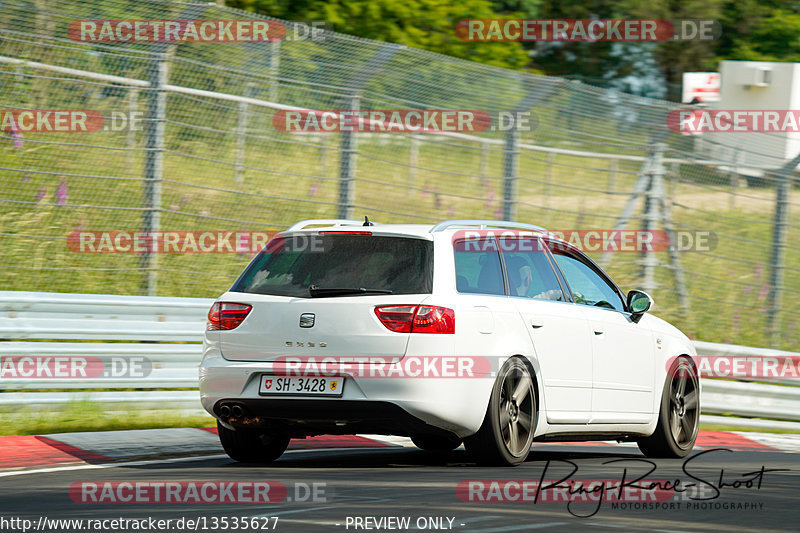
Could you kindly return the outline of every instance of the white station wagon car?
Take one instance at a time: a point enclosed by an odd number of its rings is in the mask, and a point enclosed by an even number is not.
[[[291,439],[323,434],[387,434],[409,436],[419,448],[434,452],[450,451],[462,443],[480,464],[516,465],[526,460],[534,440],[574,441],[608,439],[636,442],[649,457],[683,457],[691,451],[698,431],[700,389],[693,345],[677,328],[647,313],[653,302],[646,293],[634,290],[625,295],[605,273],[581,251],[537,226],[503,221],[458,220],[429,225],[387,225],[345,220],[309,220],[297,223],[271,240],[210,310],[200,374],[201,403],[218,421],[219,437],[228,455],[239,462],[267,463],[281,456]]]

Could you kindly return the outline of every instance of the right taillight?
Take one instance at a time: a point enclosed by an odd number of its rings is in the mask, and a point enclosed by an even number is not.
[[[383,325],[392,331],[405,333],[455,334],[455,319],[453,310],[445,307],[424,305],[388,305],[386,306],[378,306],[374,309],[376,315]]]
[[[215,302],[209,311],[208,315],[207,330],[232,330],[239,326],[244,320],[252,308],[252,305],[228,302]]]
[[[414,317],[412,327],[412,333],[434,333],[453,334],[455,331],[455,324],[454,311],[448,308],[435,306],[419,306]]]

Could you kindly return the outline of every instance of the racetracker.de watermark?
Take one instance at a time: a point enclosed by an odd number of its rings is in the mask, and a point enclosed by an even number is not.
[[[793,379],[800,378],[800,356],[784,355],[736,355],[706,356],[698,355],[693,357],[698,377],[715,378],[742,379]],[[676,357],[667,360],[666,365],[667,372],[673,372],[673,377],[684,377],[685,367],[674,366]]]
[[[153,366],[151,360],[143,356],[109,356],[69,355],[37,355],[6,355],[0,356],[0,381],[11,379],[19,380],[66,379],[127,378],[144,378],[151,374]]]
[[[113,230],[111,231],[73,231],[67,236],[66,243],[69,250],[75,253],[152,253],[175,254],[211,253],[258,253],[278,232],[230,231],[163,231],[153,232]],[[313,247],[320,245],[320,238],[306,240],[312,251],[317,251]]]
[[[68,37],[74,41],[96,43],[146,43],[150,42],[167,43],[264,43],[282,41],[321,41],[325,39],[329,24],[325,21],[298,21],[287,24],[273,20],[105,20],[74,20],[70,22],[67,32]]]
[[[487,131],[532,131],[538,126],[538,118],[533,112],[498,112],[495,116],[481,110],[411,109],[379,110],[280,110],[273,117],[273,126],[277,131],[299,133],[369,132],[374,133],[435,133],[452,132],[471,133]]]
[[[644,253],[669,251],[671,247],[679,251],[691,251],[706,252],[715,249],[717,245],[717,235],[710,231],[679,231],[667,232],[663,230],[613,230],[600,229],[578,230],[548,230],[540,233],[512,230],[475,230],[457,230],[453,236],[454,248],[460,252],[483,252],[487,251],[520,252],[532,252],[543,251],[536,237],[540,236],[549,239],[549,249],[553,251],[568,251],[574,248],[587,252],[635,252]]]
[[[151,516],[132,518],[117,517],[113,518],[62,518],[63,514],[56,517],[41,515],[37,518],[28,518],[0,516],[0,531],[17,532],[26,533],[32,531],[56,533],[62,531],[68,532],[81,531],[97,533],[106,531],[113,532],[143,532],[170,531],[174,532],[197,531],[218,531],[222,530],[241,531],[265,531],[278,529],[278,516],[261,515],[255,516],[218,516],[220,515],[164,518]]]
[[[84,504],[264,504],[287,502],[306,502],[323,503],[327,501],[325,482],[304,483],[299,481],[288,486],[280,481],[257,480],[138,480],[120,481],[103,480],[101,481],[78,481],[71,484],[68,491],[70,499],[74,502]]]
[[[468,41],[579,42],[605,42],[609,41],[626,42],[691,41],[711,41],[721,36],[721,26],[716,20],[686,19],[667,20],[663,19],[498,19],[461,19],[456,26],[456,33],[461,40]]]
[[[487,480],[463,480],[456,486],[456,494],[458,499],[464,502],[518,502],[543,503],[620,502],[661,502],[668,501],[674,496],[673,488],[668,481],[648,481],[644,480],[627,483],[618,479],[597,479],[525,480]]]
[[[2,109],[0,113],[0,131],[26,133],[33,132],[74,133],[89,133],[101,131],[138,131],[142,130],[143,112],[128,112],[118,111],[104,112],[96,110],[63,110],[41,109]]]
[[[410,356],[401,357],[355,356],[327,356],[323,357],[305,356],[281,356],[274,361],[272,369],[274,375],[280,377],[323,377],[346,376],[365,378],[407,378],[411,379],[428,378],[480,378],[496,375],[496,366],[490,358],[479,356]],[[503,364],[501,360],[495,358],[494,362]],[[314,343],[307,343],[310,348],[314,347]]]
[[[106,253],[163,254],[228,253],[253,254],[262,250],[274,254],[288,246],[292,251],[325,252],[328,238],[337,238],[337,231],[322,231],[318,234],[285,235],[274,231],[233,231],[229,230],[163,231],[153,232],[117,230],[95,231],[76,230],[66,236],[66,246],[72,253],[93,254]],[[671,247],[678,251],[708,252],[716,248],[718,240],[714,232],[697,230],[668,232],[661,230],[554,230],[541,233],[507,230],[475,230],[457,230],[452,237],[454,248],[460,252],[483,252],[487,251],[524,252],[542,251],[536,236],[551,238],[549,248],[554,251],[567,251],[575,248],[587,252],[636,252],[643,253],[668,251]],[[354,232],[368,238],[372,231]],[[353,237],[353,232],[344,232],[349,236]]]
[[[723,109],[705,110],[677,110],[670,112],[667,116],[667,125],[673,131],[680,133],[713,133],[717,132],[726,133],[754,132],[791,133],[800,133],[800,110],[727,110]]]

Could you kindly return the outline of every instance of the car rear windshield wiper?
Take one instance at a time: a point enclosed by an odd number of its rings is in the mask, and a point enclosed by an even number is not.
[[[369,289],[361,287],[355,288],[343,288],[319,287],[315,285],[311,285],[308,289],[311,297],[325,297],[343,295],[356,295],[379,294],[391,294],[393,290],[375,289]]]

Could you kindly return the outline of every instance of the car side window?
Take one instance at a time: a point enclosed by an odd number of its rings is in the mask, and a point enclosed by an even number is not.
[[[500,239],[500,248],[502,252],[508,278],[511,296],[516,296],[555,301],[567,301],[551,264],[544,249],[539,246],[539,242],[536,238],[522,237],[505,237]]]
[[[624,303],[615,289],[592,268],[575,256],[561,252],[554,252],[555,259],[565,278],[572,292],[575,302],[580,304],[616,310],[621,312],[625,311]]]
[[[505,295],[505,287],[498,249],[493,238],[486,238],[481,240],[460,241],[454,242],[454,249],[457,291],[463,293],[471,293]]]

